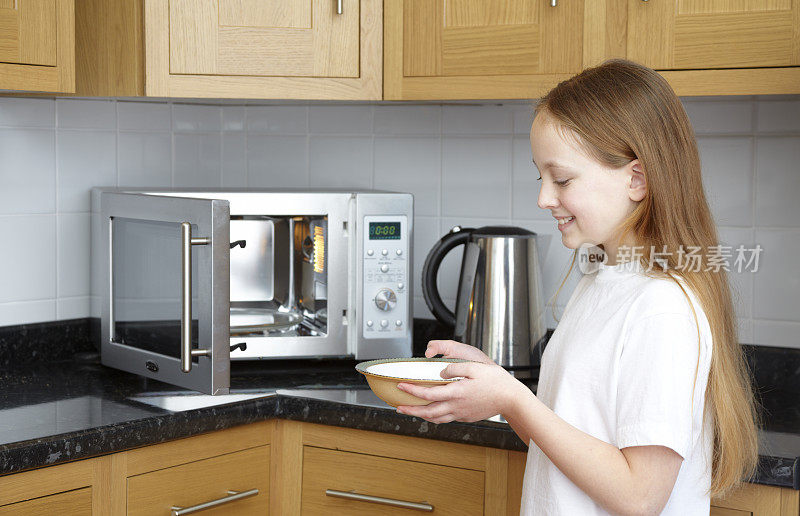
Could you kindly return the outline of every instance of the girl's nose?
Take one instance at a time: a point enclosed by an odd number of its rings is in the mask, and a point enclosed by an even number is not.
[[[551,188],[548,187],[546,183],[542,183],[539,194],[537,202],[538,207],[542,209],[551,209],[558,206],[559,202],[557,196],[555,196]]]

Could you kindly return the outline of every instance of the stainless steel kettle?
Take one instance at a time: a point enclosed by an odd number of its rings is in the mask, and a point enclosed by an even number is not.
[[[546,331],[536,234],[522,228],[502,226],[489,226],[475,229],[456,226],[435,245],[428,254],[422,272],[423,294],[428,307],[439,321],[454,329],[454,339],[477,347],[498,364],[525,377],[531,368],[540,364],[542,344]],[[450,251],[462,244],[465,245],[454,314],[443,302],[437,286],[437,277],[441,262]]]

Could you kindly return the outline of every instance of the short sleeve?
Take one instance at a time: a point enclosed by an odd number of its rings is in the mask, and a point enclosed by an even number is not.
[[[695,392],[695,371],[697,367],[697,383],[705,382],[706,377],[698,363],[699,352],[697,327],[692,316],[679,313],[663,313],[649,316],[633,323],[625,338],[620,357],[617,396],[616,420],[617,424],[617,445],[620,449],[633,446],[661,445],[672,449],[685,459],[692,447],[693,409],[700,402],[702,408],[704,388]]]

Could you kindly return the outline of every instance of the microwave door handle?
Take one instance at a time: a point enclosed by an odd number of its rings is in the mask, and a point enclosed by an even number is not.
[[[181,322],[181,371],[188,374],[191,370],[193,357],[210,355],[210,349],[192,349],[192,245],[207,245],[211,243],[211,239],[206,237],[192,238],[191,222],[181,222],[182,242],[182,288],[181,297],[182,301]]]

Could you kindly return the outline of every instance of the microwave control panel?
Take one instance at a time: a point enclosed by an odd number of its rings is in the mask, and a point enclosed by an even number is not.
[[[388,338],[404,336],[409,330],[409,280],[409,245],[408,222],[406,215],[386,216],[365,216],[363,222],[363,254],[362,258],[364,275],[363,288],[363,305],[362,330],[365,338]]]

